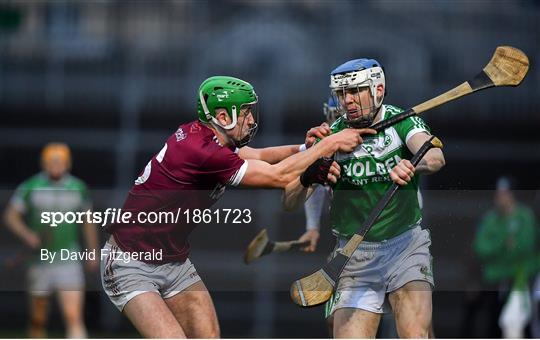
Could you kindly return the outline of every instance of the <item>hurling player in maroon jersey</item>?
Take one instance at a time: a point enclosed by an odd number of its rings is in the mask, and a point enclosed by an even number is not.
[[[318,171],[311,171],[309,176],[303,176],[303,184],[308,185],[321,180],[335,182],[339,172],[338,163],[321,163],[319,159],[339,151],[349,152],[362,142],[361,134],[376,132],[369,129],[347,129],[323,139],[312,147],[314,139],[328,134],[326,125],[308,130],[305,146],[293,145],[255,149],[246,146],[257,131],[257,96],[251,84],[233,77],[217,76],[206,80],[201,84],[197,98],[199,120],[180,125],[174,134],[169,137],[161,150],[149,162],[130,191],[122,209],[136,216],[142,212],[174,212],[180,209],[205,209],[212,206],[224,192],[226,185],[266,188],[283,188],[302,174],[312,163],[323,170],[324,179]],[[105,291],[115,306],[126,315],[143,336],[154,338],[180,338],[184,337],[211,338],[220,336],[216,313],[210,295],[189,259],[188,237],[195,225],[191,223],[146,223],[131,221],[111,225],[108,230],[112,235],[102,250],[102,283]],[[142,256],[125,262],[125,254],[159,254],[160,256]]]

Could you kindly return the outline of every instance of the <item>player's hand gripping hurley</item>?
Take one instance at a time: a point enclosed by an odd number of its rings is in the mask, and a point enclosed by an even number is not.
[[[372,125],[370,128],[374,129],[378,132],[407,118],[421,113],[477,91],[493,87],[510,86],[518,86],[527,74],[529,67],[529,61],[527,56],[519,49],[509,46],[498,46],[490,61],[483,69],[483,70],[472,79],[436,97],[415,106],[395,116]]]
[[[516,48],[508,46],[498,46],[489,63],[485,66],[483,70],[472,79],[436,97],[415,106],[397,115],[374,124],[370,127],[379,132],[407,118],[421,113],[444,104],[448,102],[483,89],[494,87],[509,86],[518,86],[527,74],[529,66],[529,61],[527,57],[523,52]],[[253,239],[245,253],[244,260],[247,264],[262,256],[276,252],[282,252],[305,246],[297,241],[272,242],[268,238],[267,231],[263,230]]]
[[[290,292],[292,300],[297,304],[303,307],[309,307],[318,305],[327,301],[331,296],[341,273],[348,262],[353,253],[369,231],[374,223],[400,187],[397,183],[393,183],[372,211],[360,229],[346,244],[341,251],[337,253],[335,257],[321,269],[310,275],[294,282],[291,287]],[[433,136],[427,140],[410,161],[416,167],[425,154],[432,148],[442,148],[442,143],[437,137]]]

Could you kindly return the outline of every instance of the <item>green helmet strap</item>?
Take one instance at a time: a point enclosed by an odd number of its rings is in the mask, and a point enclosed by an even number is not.
[[[213,116],[212,114],[211,114],[207,106],[202,92],[199,92],[199,102],[200,102],[204,112],[206,118],[208,122],[211,121],[217,125],[227,130],[234,128],[237,122],[237,112],[236,107],[234,104],[231,108],[232,112],[228,113],[231,117],[232,120],[230,124],[226,125],[222,125],[215,116],[215,111]]]

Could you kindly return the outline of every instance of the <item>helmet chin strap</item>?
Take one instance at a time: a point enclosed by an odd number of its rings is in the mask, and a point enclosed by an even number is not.
[[[252,131],[257,129],[257,125],[256,122],[254,127],[250,129],[249,133],[243,138],[239,140],[237,140],[227,134],[227,129],[220,125],[215,123],[216,122],[212,121],[210,123],[216,130],[226,141],[227,145],[233,145],[238,148],[242,147],[248,144],[251,140],[253,135]]]
[[[382,105],[378,108],[376,108],[369,113],[367,117],[363,116],[352,120],[348,120],[348,118],[346,121],[349,126],[353,128],[366,128],[372,125],[375,118],[380,111],[382,107]]]
[[[227,129],[226,129],[218,123],[215,122],[217,121],[211,120],[210,123],[220,135],[221,136],[226,140],[226,144],[231,145],[236,145],[236,143],[233,138],[230,137],[227,133]]]

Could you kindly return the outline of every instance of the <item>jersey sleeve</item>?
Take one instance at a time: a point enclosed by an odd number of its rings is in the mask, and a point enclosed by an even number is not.
[[[202,166],[201,172],[202,170],[206,179],[233,186],[238,186],[240,183],[247,170],[248,162],[239,158],[238,154],[226,148],[220,148],[207,159]]]
[[[9,204],[13,207],[19,212],[23,214],[27,212],[28,202],[29,197],[31,189],[28,182],[24,182],[19,185],[16,189],[9,202]]]
[[[418,116],[412,116],[396,124],[395,128],[399,136],[406,144],[410,138],[417,133],[422,132],[426,132],[424,133],[431,134],[430,129],[423,119]]]
[[[343,117],[339,117],[337,120],[332,123],[330,127],[331,131],[332,134],[336,133],[346,128],[347,127],[345,121]]]
[[[317,185],[314,190],[311,196],[305,201],[304,206],[306,217],[306,230],[316,229],[319,230],[321,217],[325,208],[326,196],[328,192],[326,188],[321,185]]]

